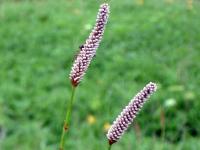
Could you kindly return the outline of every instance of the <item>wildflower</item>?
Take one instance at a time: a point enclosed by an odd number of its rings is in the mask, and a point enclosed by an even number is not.
[[[109,132],[108,131],[111,126],[108,122],[106,122],[103,127],[103,129],[105,132]]]
[[[79,84],[85,73],[93,57],[95,56],[97,48],[98,48],[102,38],[104,32],[105,26],[107,23],[109,12],[109,5],[105,3],[101,5],[97,16],[96,24],[94,28],[90,34],[88,39],[86,41],[80,48],[79,54],[77,56],[72,67],[70,74],[70,79],[73,86],[75,87]]]
[[[170,107],[168,108],[173,107],[176,105],[176,100],[174,98],[170,98],[166,100],[165,101],[164,106],[166,107]]]
[[[144,6],[144,0],[137,0],[137,4],[142,6],[143,4]]]
[[[66,114],[65,118],[62,132],[61,136],[60,145],[60,150],[63,150],[64,148],[65,135],[69,128],[69,126],[74,98],[75,93],[77,85],[79,84],[85,73],[93,57],[95,56],[97,48],[98,48],[104,32],[105,26],[107,22],[109,13],[109,5],[105,3],[101,5],[97,16],[96,23],[95,27],[94,28],[90,34],[89,37],[84,44],[79,47],[80,51],[79,52],[75,58],[74,63],[71,70],[69,77],[71,81],[72,87],[72,92],[68,107],[67,108]],[[89,117],[88,121],[92,124],[93,123],[96,121],[94,117]]]
[[[156,91],[157,87],[158,86],[154,83],[151,82],[145,86],[130,102],[124,109],[121,113],[113,123],[113,124],[109,130],[107,134],[107,137],[109,141],[110,146],[111,145],[119,140],[124,133],[127,129],[128,127],[133,121],[136,116],[139,112],[143,105],[147,100],[150,96],[152,94]]]
[[[168,4],[170,4],[174,3],[174,0],[166,0],[164,1]]]
[[[93,124],[96,122],[96,117],[92,115],[88,115],[87,118],[87,120],[88,124],[92,125]]]
[[[193,8],[193,0],[187,0],[187,6],[189,10],[192,10]]]

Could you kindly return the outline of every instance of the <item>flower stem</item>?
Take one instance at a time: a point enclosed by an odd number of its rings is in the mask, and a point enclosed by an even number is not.
[[[63,128],[61,136],[60,145],[60,149],[58,150],[64,150],[64,143],[65,135],[68,130],[70,121],[71,113],[74,99],[75,91],[76,87],[72,86],[72,92],[70,100],[70,102],[67,106],[66,115],[64,122]]]
[[[111,150],[111,146],[113,145],[109,144],[108,145],[108,150]]]

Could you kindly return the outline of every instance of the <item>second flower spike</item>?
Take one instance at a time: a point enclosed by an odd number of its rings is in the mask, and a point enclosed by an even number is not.
[[[144,103],[147,101],[151,94],[152,94],[156,91],[157,87],[158,86],[154,83],[151,82],[145,86],[130,102],[123,110],[121,113],[113,123],[113,124],[110,128],[108,132],[107,137],[109,141],[110,146],[111,145],[119,140],[124,133],[127,129],[128,127],[133,121],[136,116],[139,112],[141,108],[142,108]]]
[[[70,78],[72,85],[76,87],[80,82],[84,75],[93,57],[95,56],[97,48],[98,48],[102,38],[104,32],[105,26],[107,23],[108,18],[109,14],[109,5],[105,3],[101,5],[97,16],[96,23],[96,24],[85,43],[81,47],[80,45],[80,50],[75,60],[70,73]]]

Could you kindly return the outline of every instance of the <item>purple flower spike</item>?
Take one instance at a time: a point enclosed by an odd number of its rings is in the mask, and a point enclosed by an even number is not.
[[[97,48],[98,48],[102,38],[105,28],[105,26],[107,23],[108,18],[109,14],[109,5],[105,3],[101,5],[97,16],[96,24],[89,36],[84,45],[80,46],[80,50],[75,60],[70,73],[70,78],[72,85],[76,87],[80,82],[84,75],[93,57],[95,56]]]
[[[124,133],[127,129],[129,125],[133,122],[134,118],[136,117],[140,110],[143,106],[143,104],[147,101],[150,96],[151,95],[156,91],[157,87],[158,86],[154,83],[151,82],[145,86],[130,102],[123,110],[121,113],[113,123],[113,124],[108,131],[107,136],[107,137],[109,141],[110,146],[111,145],[119,140]]]

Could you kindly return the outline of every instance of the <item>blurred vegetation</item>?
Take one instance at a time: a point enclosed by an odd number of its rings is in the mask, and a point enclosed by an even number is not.
[[[67,144],[68,149],[84,150],[89,149],[101,150],[106,149],[107,143],[105,135],[109,125],[137,91],[150,81],[159,82],[159,90],[145,106],[130,129],[117,144],[113,146],[113,150],[132,149],[142,150],[151,149],[172,149],[195,150],[200,149],[200,115],[199,111],[200,105],[200,86],[200,19],[200,2],[193,0],[193,7],[187,5],[187,1],[175,0],[160,0],[138,1],[127,0],[121,1],[114,0],[110,1],[111,9],[110,19],[102,42],[96,56],[76,94],[72,123]],[[70,71],[74,55],[81,44],[85,41],[94,23],[99,4],[104,1],[85,0],[0,0],[0,127],[0,150],[53,150],[57,149],[62,127],[67,100],[69,100],[71,90],[68,75]]]

